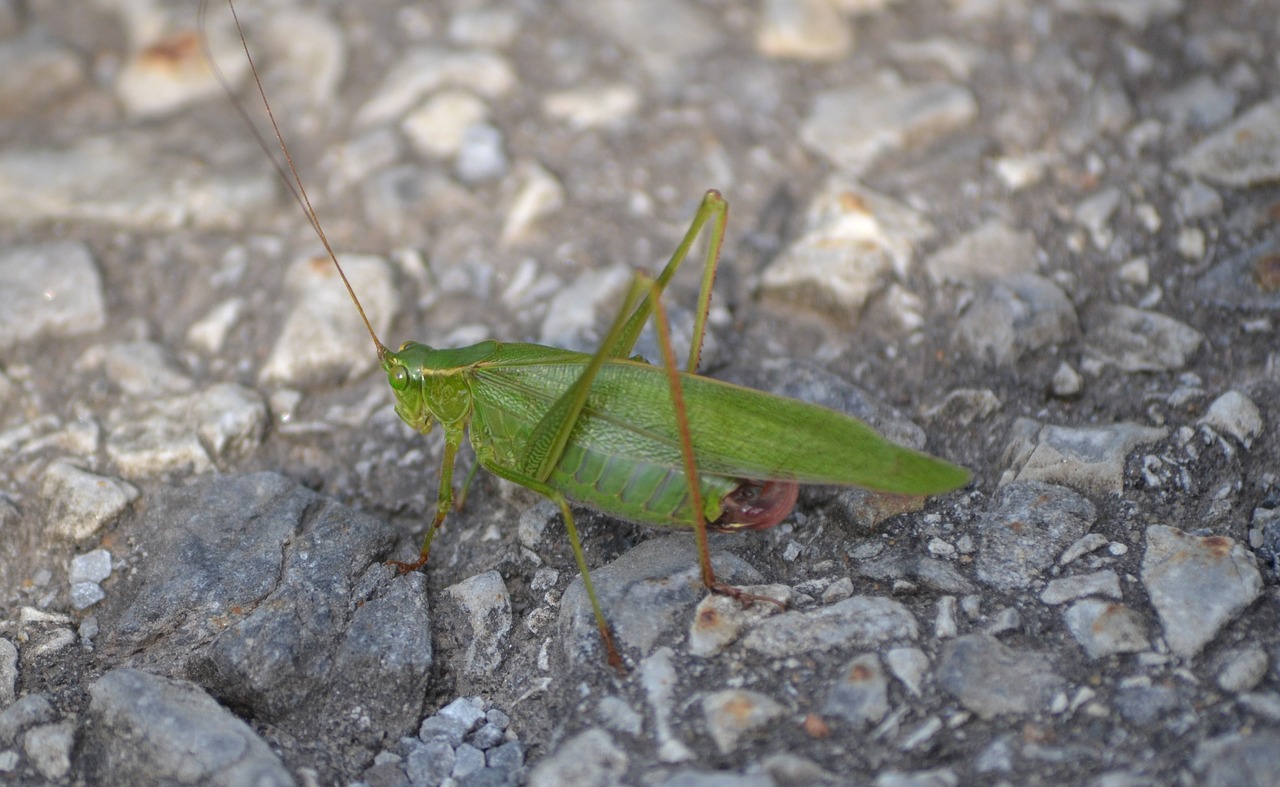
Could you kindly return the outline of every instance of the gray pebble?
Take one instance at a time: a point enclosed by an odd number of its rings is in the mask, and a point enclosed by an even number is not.
[[[132,669],[117,669],[102,676],[90,688],[91,698],[83,731],[87,762],[91,764],[90,780],[101,784],[152,783],[206,780],[245,784],[293,786],[294,781],[272,750],[248,725],[238,719],[194,684],[155,676]],[[120,746],[122,740],[149,740],[147,746]]]
[[[1019,482],[1002,487],[993,497],[979,524],[981,539],[976,563],[978,576],[983,582],[1001,589],[1027,588],[1041,573],[1053,566],[1062,550],[1082,536],[1092,527],[1096,514],[1095,507],[1087,499],[1068,489],[1035,481]]]
[[[1130,722],[1141,727],[1161,726],[1185,706],[1185,697],[1176,689],[1167,685],[1134,685],[1123,687],[1118,691],[1114,701],[1115,707],[1121,716]]]
[[[1217,685],[1225,691],[1237,694],[1253,690],[1266,676],[1269,666],[1269,659],[1266,651],[1262,647],[1251,646],[1228,652],[1216,677]]]
[[[461,744],[470,727],[461,720],[437,715],[423,720],[419,730],[419,736],[422,741],[427,742],[442,740],[448,743],[452,748]]]
[[[644,718],[623,699],[614,695],[610,695],[601,699],[594,712],[594,717],[611,730],[637,736],[641,734]]]
[[[130,484],[88,472],[66,461],[54,461],[46,470],[41,482],[41,494],[55,503],[45,513],[46,526],[52,534],[67,541],[78,542],[92,537],[127,508],[139,495],[138,490]]]
[[[75,739],[75,725],[72,721],[33,727],[26,732],[23,739],[23,747],[27,757],[41,775],[50,780],[61,780],[69,773],[71,766],[71,754]]]
[[[1072,604],[1063,614],[1068,629],[1090,658],[1097,659],[1114,654],[1140,652],[1149,647],[1145,622],[1141,615],[1125,605],[1093,599],[1086,599]]]
[[[818,93],[800,129],[800,136],[806,147],[837,164],[840,169],[856,176],[868,169],[878,157],[908,146],[916,146],[968,125],[977,114],[977,104],[972,94],[964,87],[945,83],[905,84],[890,74],[859,86]]]
[[[460,607],[470,627],[470,638],[463,658],[462,673],[469,676],[481,676],[491,674],[501,666],[506,643],[513,624],[510,596],[501,575],[495,570],[491,570],[446,588],[445,592]]]
[[[1114,571],[1104,570],[1091,573],[1060,578],[1049,581],[1040,595],[1040,600],[1045,604],[1056,605],[1088,596],[1100,596],[1117,600],[1122,597],[1118,575]]]
[[[867,653],[856,657],[845,665],[828,693],[823,709],[824,714],[838,716],[856,726],[874,725],[880,721],[889,710],[888,695],[888,684],[878,657],[873,653]]]
[[[954,696],[967,708],[985,719],[1004,714],[1025,714],[1043,712],[1053,697],[1063,690],[1065,683],[1042,654],[1014,650],[987,634],[973,634],[943,643],[936,671],[939,686]]]
[[[511,720],[508,714],[497,708],[492,708],[487,711],[485,716],[487,723],[495,726],[500,730],[506,730],[510,724]]]
[[[502,728],[492,724],[487,723],[483,725],[472,734],[469,741],[472,745],[482,750],[487,750],[499,744],[506,738]]]
[[[81,582],[71,585],[69,595],[72,606],[78,610],[86,609],[103,600],[106,596],[105,592],[98,584],[91,582]]]
[[[598,595],[619,646],[650,654],[659,637],[685,628],[689,622],[686,617],[706,593],[700,579],[696,548],[691,535],[681,534],[652,539],[636,546],[608,565],[592,571],[591,575]],[[566,653],[572,663],[603,663],[599,632],[579,576],[570,585],[563,597],[559,625]],[[712,561],[717,580],[739,586],[760,583],[761,575],[742,559],[717,548],[713,538]]]
[[[494,769],[511,773],[515,773],[524,766],[525,756],[524,746],[518,741],[508,741],[486,751],[486,762],[488,767]]]
[[[1273,782],[1276,774],[1280,772],[1280,735],[1273,729],[1260,729],[1248,735],[1237,732],[1202,741],[1198,744],[1192,766],[1194,770],[1203,780],[1199,783],[1212,787],[1226,787],[1230,785],[1265,785]]]
[[[900,602],[878,597],[857,596],[810,612],[789,611],[761,621],[741,640],[746,648],[771,658],[801,655],[815,651],[822,651],[837,647],[873,647],[883,642],[898,639],[915,639],[918,635],[918,625],[914,616]]]
[[[111,575],[112,567],[112,560],[111,553],[105,549],[97,549],[72,559],[68,572],[68,583],[75,584],[81,582],[88,582],[99,583],[105,580]]]
[[[1087,494],[1118,494],[1123,490],[1125,460],[1134,448],[1159,441],[1168,435],[1168,429],[1124,423],[1103,427],[1072,427],[1040,423],[1028,418],[1020,418],[1014,423],[1011,439],[1005,449],[1005,459],[1011,464],[1006,474],[1014,474],[1016,481],[1039,481],[1066,486]]]
[[[985,279],[997,279],[1014,274],[1030,274],[1035,272],[1038,266],[1039,249],[1033,232],[1014,230],[1001,219],[993,218],[927,257],[924,262],[925,269],[934,283],[955,282],[972,284]]]
[[[1199,423],[1211,427],[1216,431],[1232,438],[1247,449],[1263,431],[1264,423],[1260,410],[1254,402],[1242,393],[1233,390],[1223,394],[1214,401]]]
[[[678,676],[675,667],[673,650],[668,647],[660,647],[642,661],[638,671],[640,681],[652,711],[654,735],[658,743],[658,759],[663,762],[683,762],[693,759],[695,753],[674,734],[673,723],[676,710]]]
[[[806,224],[801,235],[777,256],[761,276],[761,285],[766,294],[801,304],[807,309],[819,308],[844,319],[859,314],[870,296],[882,287],[884,279],[896,268],[905,266],[917,244],[929,237],[934,231],[924,215],[891,198],[870,191],[842,173],[830,177],[808,205]]]
[[[530,787],[561,787],[568,784],[583,784],[602,785],[619,783],[628,768],[629,758],[625,752],[617,746],[609,735],[599,728],[590,728],[568,739],[551,754],[540,761],[532,770],[529,780]]]
[[[1117,304],[1101,304],[1089,310],[1085,319],[1085,363],[1097,369],[1110,364],[1126,372],[1147,372],[1174,371],[1184,368],[1205,340],[1198,330],[1166,315]]]
[[[368,334],[344,288],[335,285],[335,272],[330,265],[310,254],[298,259],[286,270],[285,279],[292,305],[260,373],[260,380],[269,385],[303,387],[333,380],[344,381],[364,373],[374,366],[378,357],[372,350]],[[342,257],[342,265],[378,335],[386,335],[399,307],[399,300],[390,265],[382,257],[348,254]]]
[[[729,689],[711,693],[703,697],[701,704],[707,730],[722,754],[728,754],[737,749],[740,740],[773,725],[777,719],[786,713],[785,707],[771,698],[758,692],[740,689]]]
[[[29,694],[18,699],[2,711],[0,711],[0,745],[12,745],[17,739],[18,735],[31,726],[51,722],[55,717],[54,709],[46,696],[42,694]]]
[[[9,639],[0,637],[0,712],[5,711],[16,699],[16,683],[18,675],[18,650]]]
[[[410,781],[399,761],[386,761],[379,763],[375,760],[375,764],[363,772],[362,781],[370,787],[409,787]]]
[[[1216,184],[1235,187],[1246,187],[1280,178],[1280,161],[1274,154],[1280,143],[1280,100],[1273,99],[1252,107],[1231,123],[1205,138],[1175,161],[1175,167],[1197,178]]]
[[[1217,635],[1218,631],[1256,599],[1262,591],[1262,579],[1249,552],[1229,538],[1222,536],[1197,537],[1165,525],[1153,525],[1146,530],[1146,550],[1143,557],[1141,579],[1163,628],[1165,638],[1173,652],[1184,657],[1194,656]]]
[[[107,320],[102,281],[88,247],[78,242],[60,241],[36,246],[9,246],[0,253],[0,288],[6,293],[0,304],[0,349],[7,349],[19,343],[42,337],[79,336],[100,330]]]
[[[474,729],[486,718],[484,710],[471,700],[464,698],[457,698],[443,708],[436,715],[441,718],[458,722],[464,729],[464,734]]]
[[[455,762],[454,746],[444,739],[433,739],[409,752],[406,761],[406,772],[414,787],[437,787],[442,781],[453,773]]]
[[[500,179],[505,175],[511,165],[503,149],[503,137],[501,131],[495,127],[486,123],[476,123],[468,127],[463,134],[462,142],[456,158],[455,167],[459,180],[469,185],[473,185]]]
[[[920,697],[930,665],[929,657],[923,650],[913,647],[900,647],[889,649],[886,654],[886,662],[890,670],[914,697]]]
[[[1010,365],[1029,353],[1070,341],[1080,334],[1080,327],[1074,306],[1059,286],[1048,279],[1033,273],[1008,274],[987,284],[962,315],[956,326],[955,339],[960,349],[977,361],[997,365]]]
[[[452,774],[453,778],[461,780],[485,767],[485,757],[484,752],[468,743],[464,743],[455,748],[455,759]]]

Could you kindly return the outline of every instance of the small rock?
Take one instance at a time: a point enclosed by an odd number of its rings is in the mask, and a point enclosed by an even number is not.
[[[423,741],[429,743],[439,740],[449,744],[451,753],[453,748],[461,744],[465,736],[470,730],[470,726],[459,719],[446,717],[437,714],[423,720],[420,726],[418,736]]]
[[[1105,188],[1096,193],[1077,206],[1074,217],[1076,222],[1087,229],[1095,248],[1103,250],[1110,246],[1114,236],[1110,226],[1110,219],[1121,203],[1122,193],[1118,188]]]
[[[1139,614],[1127,606],[1093,599],[1086,599],[1073,604],[1065,611],[1064,616],[1068,629],[1090,657],[1096,659],[1119,653],[1131,653],[1145,650],[1149,647],[1145,623]]]
[[[525,757],[524,746],[518,741],[511,740],[505,742],[486,751],[486,761],[487,767],[505,772],[510,774],[514,774],[524,767]]]
[[[538,221],[559,211],[565,205],[565,191],[560,182],[549,172],[539,165],[526,161],[515,168],[519,183],[518,190],[504,218],[498,244],[504,248],[509,248],[525,239]]]
[[[597,728],[592,728],[571,737],[538,763],[531,772],[529,779],[529,787],[560,787],[571,784],[600,785],[620,783],[627,770],[629,759],[625,752],[616,745],[607,732]]]
[[[497,54],[475,50],[453,51],[430,47],[410,48],[387,72],[383,81],[357,113],[355,123],[358,128],[368,128],[400,118],[423,97],[445,87],[454,87],[468,90],[486,98],[495,98],[507,93],[518,81],[509,63]]]
[[[479,771],[485,767],[485,757],[483,751],[467,743],[463,743],[455,749],[455,757],[454,766],[451,776],[457,780],[463,780]]]
[[[624,700],[619,697],[611,695],[603,698],[596,707],[594,716],[603,724],[613,730],[635,736],[641,735],[643,725],[643,717]]]
[[[1010,467],[1005,474],[1007,479],[1011,474],[1016,482],[1036,481],[1063,485],[1091,495],[1119,494],[1124,489],[1124,467],[1127,456],[1134,448],[1164,439],[1168,434],[1168,429],[1124,423],[1103,427],[1072,427],[1040,423],[1028,418],[1017,418],[1011,431],[1012,435],[1003,457]]]
[[[1215,637],[1219,630],[1255,600],[1262,590],[1262,578],[1249,552],[1232,539],[1222,536],[1196,537],[1169,526],[1155,525],[1146,530],[1147,547],[1143,557],[1141,579],[1163,627],[1165,638],[1173,652],[1184,657],[1194,656]]]
[[[267,416],[266,405],[254,390],[236,384],[220,383],[195,393],[128,401],[108,413],[106,451],[120,473],[129,478],[149,478],[175,473],[199,474],[212,471],[220,460],[247,456],[259,445],[265,432]]]
[[[813,308],[830,311],[845,318],[856,317],[870,296],[884,285],[884,279],[890,271],[904,272],[908,266],[916,245],[933,233],[933,229],[923,215],[891,199],[866,189],[846,177],[837,175],[829,178],[807,207],[803,233],[764,270],[760,284],[766,293]]]
[[[823,714],[838,716],[857,726],[873,725],[879,722],[889,710],[887,681],[878,658],[873,652],[857,656],[847,663],[828,693],[823,709]]]
[[[661,635],[683,628],[694,605],[706,596],[697,561],[697,552],[691,535],[679,534],[650,540],[636,546],[608,565],[592,571],[592,579],[619,646],[633,649],[642,654],[651,652]],[[579,576],[570,585],[563,597],[558,625],[564,641],[563,646],[571,662],[601,661],[599,632]],[[720,550],[713,539],[712,562],[716,577],[721,581],[737,586],[758,584],[762,577],[750,565],[730,553]]]
[[[7,245],[0,253],[0,287],[6,295],[0,302],[0,351],[38,338],[71,337],[94,333],[105,325],[107,316],[102,280],[87,246],[80,242],[60,241],[32,246]],[[0,195],[5,189],[0,182]]]
[[[455,162],[455,170],[459,180],[466,185],[476,185],[500,179],[507,173],[510,163],[504,149],[504,141],[502,133],[497,127],[486,123],[474,123],[464,130]]]
[[[766,0],[761,7],[755,41],[757,50],[766,57],[816,61],[833,61],[844,57],[853,46],[853,33],[850,24],[840,16],[834,5],[827,0]]]
[[[105,592],[97,583],[89,582],[79,582],[70,586],[70,599],[74,609],[83,610],[103,600],[106,596]]]
[[[1064,683],[1043,655],[1013,650],[988,634],[971,634],[944,643],[937,668],[937,679],[940,686],[958,699],[967,708],[985,719],[1004,714],[1027,714],[1045,711],[1053,697],[1063,690]]]
[[[1083,376],[1065,361],[1060,363],[1052,378],[1050,386],[1053,395],[1060,398],[1070,398],[1079,395],[1083,389]]]
[[[266,384],[299,387],[355,378],[372,368],[378,359],[370,346],[368,333],[328,257],[311,255],[297,259],[285,273],[286,285],[291,294],[292,306],[259,375]],[[350,254],[342,257],[343,268],[379,336],[387,333],[399,305],[390,266],[382,257]]]
[[[52,722],[55,717],[54,709],[46,696],[42,694],[28,694],[18,699],[0,712],[0,745],[9,745],[14,743],[23,731],[35,725]]]
[[[441,718],[455,722],[463,729],[463,734],[469,733],[486,719],[484,710],[466,698],[458,698],[440,710],[436,715]],[[501,590],[505,596],[505,584]]]
[[[978,361],[1008,366],[1026,355],[1046,347],[1062,344],[1075,338],[1080,330],[1074,306],[1057,284],[1035,273],[1011,274],[989,282],[965,310],[956,325],[955,341],[962,350]]]
[[[132,669],[118,669],[107,673],[91,685],[83,746],[92,769],[86,776],[92,782],[102,784],[214,781],[227,784],[294,785],[294,781],[270,747],[245,724],[222,707],[195,684],[158,677]],[[120,746],[122,740],[146,741],[148,745]]]
[[[1085,323],[1086,362],[1098,367],[1111,364],[1126,372],[1169,371],[1183,369],[1204,341],[1204,336],[1198,331],[1174,319],[1161,314],[1116,304],[1102,304],[1089,310]]]
[[[743,645],[748,649],[772,658],[802,655],[838,647],[874,647],[885,641],[899,639],[915,639],[918,635],[918,626],[914,616],[901,604],[893,600],[875,597],[857,596],[809,612],[789,611],[761,621],[743,639]]]
[[[71,721],[32,727],[25,733],[23,743],[25,753],[32,764],[45,778],[52,780],[62,780],[70,771],[72,750],[75,740],[75,724]]]
[[[1261,413],[1256,404],[1242,393],[1233,390],[1223,394],[1215,400],[1199,423],[1207,426],[1234,439],[1247,449],[1263,430],[1263,421]]]
[[[115,519],[139,497],[138,489],[123,481],[91,473],[64,461],[54,461],[46,470],[41,482],[41,494],[50,503],[45,511],[45,527],[57,537],[74,542],[86,541],[94,536]],[[108,552],[106,570],[110,574],[110,558]]]
[[[890,670],[914,697],[921,697],[925,679],[928,673],[930,662],[927,655],[923,650],[913,647],[891,648],[886,654],[886,661]]]
[[[1199,179],[1220,185],[1242,188],[1280,179],[1280,158],[1276,155],[1280,147],[1280,100],[1274,99],[1254,106],[1228,125],[1202,140],[1193,148],[1174,161],[1175,167]]]
[[[978,525],[981,538],[976,564],[978,576],[985,583],[1005,590],[1025,588],[1054,564],[1061,551],[1091,528],[1096,516],[1095,507],[1085,498],[1067,489],[1035,481],[1017,481],[998,490]]]
[[[421,155],[440,158],[447,158],[457,155],[462,148],[467,128],[486,120],[488,113],[487,103],[474,94],[459,90],[445,90],[433,96],[419,108],[409,113],[401,123],[401,127],[414,149]]]
[[[694,758],[694,753],[673,734],[672,719],[675,709],[677,675],[674,666],[674,651],[666,647],[661,647],[641,662],[639,672],[640,681],[653,712],[654,724],[654,736],[659,744],[657,755],[660,761],[670,763],[687,761]]]
[[[421,785],[433,787],[442,783],[453,771],[455,757],[453,747],[443,740],[435,740],[420,744],[410,749],[404,764],[404,771],[411,784],[417,787]]]
[[[745,604],[736,599],[718,594],[708,594],[696,607],[688,636],[688,650],[691,655],[709,657],[718,653],[737,639],[741,631],[760,619],[778,613],[789,604],[793,596],[792,589],[784,585],[742,586],[743,591],[749,594],[777,600],[782,606],[766,602]]]
[[[68,573],[68,583],[90,582],[99,583],[105,580],[111,575],[112,567],[111,553],[105,549],[97,549],[72,559]]]
[[[1250,735],[1237,732],[1199,742],[1192,763],[1193,770],[1200,775],[1199,783],[1213,787],[1232,785],[1264,785],[1273,780],[1276,773],[1280,773],[1280,735],[1273,729],[1254,729]]]
[[[862,174],[882,155],[908,147],[919,147],[969,124],[977,114],[977,104],[972,94],[964,87],[947,83],[905,84],[893,74],[881,74],[878,78],[863,85],[818,93],[800,129],[801,140],[810,150],[831,160],[843,171],[854,176]]]
[[[16,700],[16,685],[18,674],[18,651],[11,641],[5,638],[0,638],[0,712],[9,707]]]
[[[1216,679],[1217,685],[1225,691],[1235,694],[1251,691],[1265,678],[1269,667],[1269,659],[1266,651],[1262,647],[1252,646],[1228,652]]]
[[[464,611],[470,626],[470,637],[463,660],[462,672],[475,677],[491,674],[501,666],[506,643],[513,624],[510,596],[501,575],[494,569],[446,588],[446,592]]]
[[[729,754],[736,749],[741,738],[754,733],[771,724],[786,713],[786,708],[769,697],[757,692],[738,689],[730,689],[709,694],[701,701],[708,731],[722,754]]]
[[[1117,600],[1122,597],[1119,576],[1112,570],[1104,570],[1096,572],[1051,580],[1040,595],[1040,600],[1045,604],[1056,605],[1088,596],[1100,596]]]
[[[625,84],[615,84],[596,87],[587,87],[547,93],[543,99],[543,111],[548,117],[565,122],[569,127],[577,131],[600,128],[620,128],[633,117],[641,102],[641,98],[635,87]]]
[[[184,106],[223,93],[223,84],[210,67],[201,48],[201,32],[191,29],[180,29],[148,42],[131,56],[119,73],[116,83],[116,91],[127,111],[138,117],[155,117],[170,113]],[[232,47],[224,25],[216,25],[209,28],[207,40],[228,83],[233,86],[248,73],[248,64],[238,49]]]

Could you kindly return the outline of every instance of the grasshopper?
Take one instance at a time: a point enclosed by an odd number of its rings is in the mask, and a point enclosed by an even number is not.
[[[435,514],[415,561],[391,563],[406,573],[426,565],[433,538],[454,507],[453,473],[456,456],[468,435],[479,467],[552,500],[559,507],[609,663],[620,670],[623,664],[592,583],[570,504],[576,503],[628,521],[694,529],[702,580],[708,590],[750,601],[755,597],[715,580],[707,540],[708,530],[733,531],[770,528],[784,520],[796,502],[799,484],[849,485],[897,495],[923,496],[947,492],[965,485],[971,476],[964,468],[886,440],[861,420],[821,407],[697,375],[713,284],[726,229],[729,206],[717,190],[707,191],[683,240],[657,278],[638,271],[602,344],[591,354],[528,343],[487,341],[446,350],[409,340],[393,352],[378,338],[313,209],[268,101],[232,3],[228,1],[257,88],[288,170],[280,169],[336,269],[368,331],[404,422],[425,436],[438,421],[445,435]],[[708,236],[687,369],[677,370],[662,298],[664,290],[704,230]],[[630,356],[644,326],[653,318],[664,365],[660,367]]]

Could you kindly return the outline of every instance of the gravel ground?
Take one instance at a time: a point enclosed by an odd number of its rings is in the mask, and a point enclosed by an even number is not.
[[[606,666],[556,507],[483,472],[437,539],[427,572],[399,576],[382,561],[413,556],[433,508],[442,444],[401,424],[369,341],[307,222],[203,60],[192,2],[0,0],[0,781],[12,784],[841,784],[1272,784],[1280,770],[1278,383],[1280,298],[1280,25],[1271,2],[952,0],[600,0],[588,3],[245,0],[239,10],[268,93],[322,222],[383,340],[455,347],[490,338],[594,349],[635,269],[657,270],[679,241],[706,189],[719,188],[733,206],[703,362],[704,373],[857,414],[894,439],[972,468],[971,486],[921,503],[832,488],[804,488],[794,515],[774,529],[711,539],[717,574],[787,607],[703,598],[691,536],[580,513],[586,553],[628,666],[624,675]],[[211,3],[207,40],[248,113],[262,115],[226,7]],[[688,343],[699,272],[692,262],[669,290],[678,343]]]

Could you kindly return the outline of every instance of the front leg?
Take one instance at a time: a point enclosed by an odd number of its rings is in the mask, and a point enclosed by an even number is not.
[[[431,544],[434,536],[453,507],[453,494],[452,479],[456,455],[465,436],[465,426],[463,422],[445,425],[445,446],[441,464],[440,481],[438,493],[436,514],[423,542],[418,559],[411,562],[387,561],[387,565],[397,568],[400,573],[407,573],[423,567],[428,560]]]

